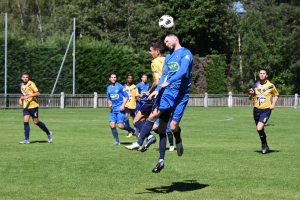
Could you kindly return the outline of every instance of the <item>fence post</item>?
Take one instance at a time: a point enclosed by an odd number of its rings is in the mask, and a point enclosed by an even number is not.
[[[64,92],[61,92],[61,99],[60,97],[61,104],[60,108],[63,109],[64,108],[64,104],[65,96]]]
[[[204,102],[204,107],[208,107],[208,93],[205,93]]]
[[[97,92],[94,92],[94,108],[97,108],[97,104],[98,96]]]
[[[299,107],[298,106],[298,94],[296,92],[295,97],[294,109],[295,108]]]
[[[229,92],[228,95],[229,95],[228,100],[228,107],[232,107],[232,92]]]

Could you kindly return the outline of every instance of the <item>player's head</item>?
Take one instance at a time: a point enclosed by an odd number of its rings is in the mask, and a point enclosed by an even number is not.
[[[151,42],[150,46],[150,50],[149,52],[153,59],[158,57],[163,56],[165,49],[162,43],[160,42]]]
[[[134,79],[133,80],[133,75],[129,74],[131,75],[127,75],[126,82],[127,80],[127,84],[132,84]]]
[[[117,81],[117,75],[115,73],[111,73],[109,79],[112,84],[115,84]]]
[[[141,81],[145,83],[147,82],[147,78],[148,78],[147,74],[143,74],[141,77]]]
[[[171,50],[175,50],[179,48],[180,47],[181,47],[180,43],[179,38],[176,34],[172,33],[168,33],[165,38],[164,41],[165,45]]]
[[[23,72],[21,78],[24,83],[27,83],[29,81],[30,77],[29,73],[27,72]]]
[[[266,69],[260,69],[259,71],[259,75],[260,81],[264,81],[267,80],[268,76],[268,73]]]

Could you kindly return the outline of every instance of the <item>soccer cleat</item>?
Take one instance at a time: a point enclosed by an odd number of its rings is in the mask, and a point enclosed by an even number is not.
[[[148,138],[148,139],[145,145],[141,147],[143,148],[140,149],[141,152],[143,152],[147,151],[150,146],[155,143],[156,143],[156,137],[152,135],[152,137]]]
[[[120,145],[120,142],[116,141],[112,144],[112,146],[116,146]]]
[[[133,133],[127,133],[129,134],[125,137],[127,138],[131,138],[133,135]]]
[[[269,148],[267,144],[262,144],[262,154],[267,154],[269,152]]]
[[[20,140],[19,144],[29,144],[31,142],[29,140],[25,139],[21,141]]]
[[[182,156],[184,149],[183,150],[182,140],[180,143],[176,144],[177,154],[178,156]]]
[[[131,145],[127,146],[126,145],[126,149],[133,150],[141,148],[140,147],[140,145],[136,142],[132,143]]]
[[[164,167],[164,161],[163,160],[157,163],[157,164],[152,170],[153,173],[159,173]]]
[[[51,134],[47,135],[48,139],[48,142],[51,143],[52,143],[52,133],[53,132],[49,131],[50,133]]]
[[[170,146],[169,149],[169,151],[174,151],[174,146]]]

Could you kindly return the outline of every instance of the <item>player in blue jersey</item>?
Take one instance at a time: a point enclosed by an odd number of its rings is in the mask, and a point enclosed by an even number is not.
[[[136,109],[139,110],[142,105],[144,104],[147,99],[147,96],[146,96],[148,89],[149,91],[150,85],[147,81],[148,80],[148,76],[145,74],[143,74],[141,78],[141,82],[136,85],[136,86],[138,90],[139,98],[140,98],[136,105]]]
[[[167,124],[171,116],[170,128],[174,135],[178,156],[182,156],[183,152],[183,148],[181,136],[181,130],[179,126],[179,123],[182,117],[190,95],[189,93],[192,81],[192,72],[193,56],[189,50],[181,46],[177,35],[170,33],[165,38],[164,42],[171,52],[166,56],[164,64],[164,69],[157,88],[151,94],[147,99],[157,98],[154,109],[143,126],[140,134],[144,134],[151,130],[156,119],[160,118],[159,133],[160,139],[159,148],[160,156],[157,165],[153,168],[152,173],[159,173],[164,167],[164,161],[166,145],[166,130]]]
[[[125,89],[121,84],[117,82],[117,75],[113,73],[112,72],[109,79],[111,83],[107,88],[107,95],[108,107],[111,108],[110,115],[110,126],[114,139],[115,137],[115,143],[114,141],[113,145],[120,145],[120,141],[118,136],[118,132],[116,128],[116,123],[120,129],[126,130],[134,133],[134,129],[129,126],[125,125],[124,126],[125,118],[125,104],[127,103],[128,99],[128,95]]]

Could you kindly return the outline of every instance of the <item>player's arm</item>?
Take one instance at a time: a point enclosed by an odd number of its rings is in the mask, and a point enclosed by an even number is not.
[[[135,97],[138,102],[140,102],[141,98],[139,95],[138,89],[136,87],[135,92]]]
[[[279,97],[279,93],[278,93],[276,88],[274,85],[273,92],[274,98],[272,103],[270,107],[270,108],[272,111],[275,107]]]
[[[27,96],[22,95],[20,99],[24,100],[28,99],[32,97],[36,97],[40,96],[40,92],[38,91],[36,92],[35,92],[31,94],[25,95]]]
[[[249,91],[249,100],[252,100],[255,94],[255,92],[253,88],[252,87]]]
[[[157,79],[154,80],[152,85],[149,90],[148,90],[146,95],[148,96],[155,90],[158,85],[159,81],[158,77]]]
[[[186,75],[189,69],[188,69],[190,65],[193,60],[190,56],[190,55],[187,54],[186,56],[185,54],[183,59],[181,59],[180,67],[178,71],[168,80],[167,80],[165,85],[166,85],[165,87],[170,84],[171,84],[176,81],[181,79],[184,75]]]
[[[127,93],[125,88],[123,87],[121,91],[122,91],[122,94],[124,98],[123,99],[123,103],[120,108],[120,112],[121,111],[125,110],[125,105],[128,101],[129,95],[128,97],[128,93]]]
[[[19,105],[22,106],[23,104],[23,98],[22,100],[23,95],[21,95],[19,99]]]
[[[109,92],[108,93],[108,89],[106,93],[107,99],[107,101],[108,105],[107,103],[108,107],[108,108],[112,108],[112,103]]]
[[[168,70],[168,66],[165,62],[163,72],[161,77],[160,78],[160,79],[155,90],[156,91],[160,91],[161,87],[162,89],[161,85],[166,81],[169,69]]]

